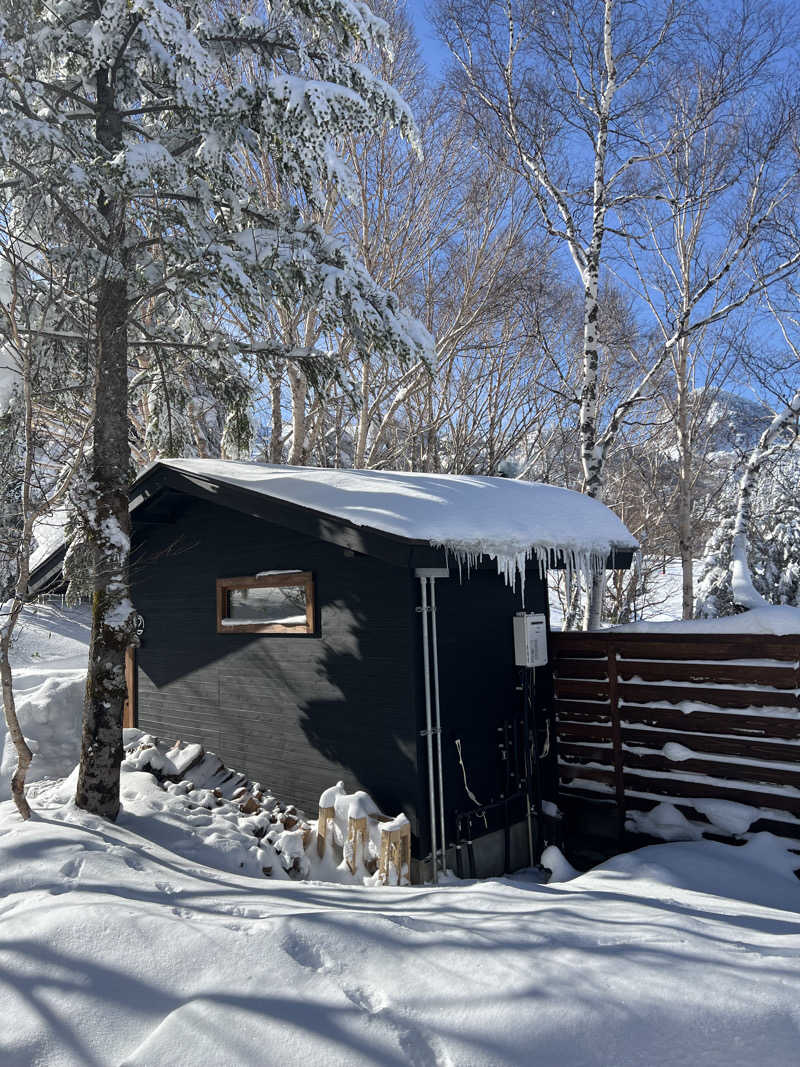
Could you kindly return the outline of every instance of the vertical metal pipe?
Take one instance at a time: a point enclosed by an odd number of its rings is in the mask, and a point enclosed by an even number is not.
[[[530,687],[532,670],[528,668],[523,668],[523,717],[522,728],[523,762],[525,777],[525,792],[527,815],[527,827],[529,851],[529,866],[533,868],[535,860],[532,819],[532,776],[533,772],[530,748]],[[534,706],[535,704],[535,687],[534,689]]]
[[[431,837],[432,879],[434,883],[438,883],[437,855],[437,837],[435,791],[431,694],[430,661],[429,650],[427,577],[420,577],[422,609],[423,663],[425,690],[426,718],[426,730],[429,782],[430,827]]]
[[[447,867],[446,858],[446,842],[444,802],[441,729],[439,679],[438,655],[437,620],[435,578],[431,576],[430,580],[431,600],[431,617],[432,639],[435,723],[437,750],[439,805],[440,834],[442,857],[441,866],[442,872],[446,872]]]

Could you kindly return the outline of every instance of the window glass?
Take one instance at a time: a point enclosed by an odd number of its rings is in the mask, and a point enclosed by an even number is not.
[[[257,587],[230,589],[228,593],[228,610],[224,622],[239,623],[264,623],[306,629],[307,611],[306,586]]]
[[[307,570],[266,572],[249,577],[223,578],[217,580],[217,633],[250,633],[313,636],[315,623],[313,574]]]

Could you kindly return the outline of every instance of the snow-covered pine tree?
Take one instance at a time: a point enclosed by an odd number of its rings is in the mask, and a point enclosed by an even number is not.
[[[763,468],[762,475],[754,487],[750,499],[747,532],[749,568],[755,593],[770,603],[800,607],[800,501],[797,490],[800,480],[800,452],[794,447]],[[723,516],[706,545],[700,565],[696,614],[700,617],[716,617],[734,614],[741,609],[734,597],[733,574],[733,547],[736,522],[737,490],[733,485],[722,502]]]
[[[130,451],[128,437],[128,377],[131,351],[158,351],[165,366],[170,351],[236,349],[240,333],[206,313],[222,291],[247,321],[269,300],[313,308],[328,332],[347,332],[357,352],[390,351],[402,360],[432,356],[431,337],[367,272],[344,243],[303,217],[303,205],[322,203],[331,189],[347,195],[354,183],[336,148],[337,139],[392,123],[415,141],[414,120],[398,95],[360,62],[360,50],[388,47],[386,25],[359,0],[265,0],[246,15],[229,15],[224,5],[190,0],[60,0],[33,8],[2,0],[0,23],[0,185],[6,198],[27,206],[51,255],[82,256],[85,284],[73,286],[68,299],[83,304],[91,320],[96,403],[92,470],[84,506],[94,553],[95,592],[77,804],[113,819],[118,811],[125,648],[134,638],[128,576]],[[254,195],[242,160],[251,152],[268,156],[285,197],[278,207],[267,207]],[[219,72],[248,59],[248,78],[227,88]],[[291,350],[283,357],[313,359],[317,353]]]

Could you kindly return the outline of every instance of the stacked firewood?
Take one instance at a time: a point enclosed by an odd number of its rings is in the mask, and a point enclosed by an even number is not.
[[[276,861],[289,877],[296,879],[309,877],[310,865],[305,853],[313,838],[313,827],[295,805],[281,803],[258,783],[227,767],[213,753],[207,753],[198,743],[165,742],[152,735],[143,735],[127,748],[126,768],[150,772],[168,793],[181,798],[188,814],[204,809],[229,818],[233,815],[240,830],[254,836],[263,875],[273,877]]]

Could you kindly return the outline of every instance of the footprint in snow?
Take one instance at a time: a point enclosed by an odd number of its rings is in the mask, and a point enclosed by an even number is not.
[[[398,1042],[406,1057],[410,1067],[448,1067],[453,1062],[447,1054],[438,1054],[432,1044],[424,1037],[420,1031],[413,1028],[403,1028],[398,1026]]]
[[[384,1010],[389,1003],[384,994],[379,991],[372,991],[363,987],[343,985],[341,989],[353,1005],[361,1010],[370,1014],[376,1014]]]
[[[263,919],[268,917],[268,913],[258,909],[239,905],[218,905],[217,910],[223,914],[241,918],[252,919]]]
[[[445,1067],[451,1063],[450,1058],[445,1054],[439,1055],[431,1042],[416,1028],[396,1017],[395,1013],[389,1010],[389,1000],[381,990],[374,990],[361,986],[344,984],[341,990],[356,1008],[371,1016],[379,1016],[381,1022],[393,1031],[410,1067]]]
[[[305,968],[319,972],[329,972],[335,969],[333,963],[322,951],[317,945],[297,935],[289,935],[282,944],[283,949],[296,963]]]
[[[83,857],[76,857],[64,863],[60,868],[58,872],[64,879],[64,883],[54,886],[51,890],[52,895],[59,895],[73,890],[81,872],[85,862]]]
[[[387,916],[390,922],[403,928],[415,932],[426,933],[435,931],[439,934],[442,930],[442,924],[431,921],[422,920],[406,916]]]

